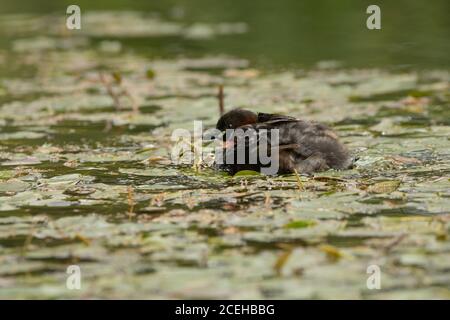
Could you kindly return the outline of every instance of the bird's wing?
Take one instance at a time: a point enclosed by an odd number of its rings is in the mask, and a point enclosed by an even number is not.
[[[258,113],[258,123],[270,123],[272,124],[284,122],[289,122],[296,121],[299,119],[294,118],[294,117],[276,114],[260,113]]]

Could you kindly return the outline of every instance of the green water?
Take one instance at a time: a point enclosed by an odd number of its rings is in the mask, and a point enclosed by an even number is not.
[[[447,16],[450,11],[450,4],[447,0],[385,1],[351,0],[337,1],[331,0],[309,1],[288,0],[280,2],[271,0],[249,1],[234,0],[226,1],[195,0],[189,1],[103,1],[86,1],[81,0],[76,3],[81,7],[83,13],[96,10],[137,10],[141,12],[156,12],[162,16],[175,21],[216,23],[221,22],[245,22],[249,31],[239,36],[228,36],[206,41],[196,41],[173,38],[141,39],[128,39],[125,43],[130,50],[138,50],[151,55],[175,56],[180,55],[229,54],[247,58],[261,66],[283,68],[311,66],[322,60],[337,60],[347,67],[384,67],[396,69],[435,68],[448,68],[450,64],[450,21]],[[37,1],[1,1],[0,12],[13,13],[57,13],[64,16],[65,8],[72,1],[41,0]],[[380,5],[382,16],[382,30],[367,30],[366,25],[366,7],[371,4]]]
[[[3,1],[0,5],[0,299],[34,298],[47,299],[75,298],[202,299],[307,299],[450,298],[450,155],[449,34],[449,1],[378,1],[382,11],[382,29],[371,31],[365,27],[367,1],[173,1],[77,1],[82,10],[82,31],[65,30],[65,8],[69,1]],[[175,165],[171,160],[173,130],[180,128],[193,130],[193,120],[202,120],[205,129],[215,126],[218,116],[218,85],[224,86],[226,109],[239,106],[257,111],[279,113],[330,124],[358,160],[352,170],[319,172],[313,176],[230,176],[212,169],[210,163]],[[81,268],[82,290],[70,290],[66,287],[67,267],[74,264]],[[366,286],[368,266],[379,265],[382,275],[381,290],[371,290]]]

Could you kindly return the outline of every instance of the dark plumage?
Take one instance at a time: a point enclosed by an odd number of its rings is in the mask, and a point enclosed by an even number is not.
[[[235,129],[242,126],[259,122],[258,115],[251,111],[240,109],[235,109],[223,115],[218,121],[216,127],[218,129],[221,131],[225,131],[227,129]]]
[[[257,114],[247,110],[239,109],[235,109],[223,115],[217,123],[216,128],[222,131],[229,129],[242,129],[245,133],[248,130],[254,130],[257,134],[262,129],[279,129],[279,168],[277,173],[291,173],[295,170],[299,173],[308,174],[329,169],[347,169],[351,167],[353,162],[347,149],[338,139],[337,135],[326,125],[314,122],[300,120],[293,117],[273,114],[259,113]],[[258,161],[255,165],[248,162],[249,143],[246,143],[246,150],[245,163],[238,164],[225,162],[224,164],[219,165],[219,168],[228,171],[232,174],[242,170],[251,170],[260,171],[264,166]],[[224,155],[230,152],[234,153],[234,158],[236,161],[236,136],[228,140],[224,149]],[[258,140],[261,140],[258,134]]]

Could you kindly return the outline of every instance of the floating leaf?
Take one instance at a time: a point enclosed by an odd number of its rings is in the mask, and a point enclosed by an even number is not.
[[[30,184],[26,182],[24,182],[20,180],[15,179],[13,180],[9,180],[4,182],[0,182],[0,192],[18,192],[23,191],[29,188],[30,186]]]
[[[275,263],[273,268],[277,274],[277,275],[281,275],[282,271],[283,268],[286,263],[291,255],[292,255],[292,249],[289,249],[280,254]]]
[[[331,261],[336,261],[342,258],[342,254],[340,250],[337,248],[333,246],[329,245],[323,245],[319,246],[319,249],[324,252]]]
[[[396,180],[389,180],[391,181],[386,181],[380,182],[370,185],[366,190],[370,193],[379,193],[377,194],[385,193],[389,193],[393,192],[398,189],[399,185],[400,187],[401,182]]]
[[[290,229],[298,229],[311,227],[316,225],[317,223],[316,221],[310,220],[294,220],[296,221],[292,221],[286,224],[284,227]]]
[[[257,176],[262,175],[259,172],[251,170],[240,170],[242,171],[238,171],[234,176],[234,177],[238,177],[253,176]]]

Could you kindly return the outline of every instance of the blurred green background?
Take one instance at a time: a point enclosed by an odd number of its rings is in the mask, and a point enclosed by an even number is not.
[[[222,53],[234,55],[249,59],[256,65],[276,68],[307,67],[323,60],[337,60],[343,63],[343,67],[380,67],[397,69],[448,68],[450,64],[450,37],[450,0],[385,0],[381,1],[351,0],[325,0],[305,1],[297,0],[277,1],[271,0],[249,1],[237,0],[223,1],[201,0],[95,0],[26,0],[11,1],[0,0],[0,13],[50,13],[61,12],[64,16],[66,7],[70,4],[78,4],[84,12],[94,10],[130,10],[144,12],[157,12],[166,19],[189,22],[245,22],[249,28],[246,34],[225,36],[207,40],[200,40],[171,38],[127,39],[123,42],[126,46],[159,56],[168,56],[185,55],[190,56]],[[371,4],[378,4],[382,9],[382,30],[367,30],[366,25],[366,7]]]

